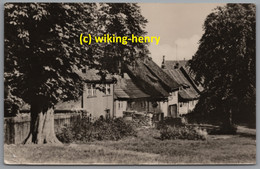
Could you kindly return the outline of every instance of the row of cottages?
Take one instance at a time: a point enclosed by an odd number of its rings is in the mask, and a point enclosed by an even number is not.
[[[64,104],[58,109],[82,109],[87,111],[91,120],[95,120],[101,117],[105,118],[122,117],[124,114],[134,112],[156,114],[163,114],[164,117],[170,117],[175,118],[186,114],[193,110],[198,101],[199,96],[203,89],[198,83],[196,83],[188,72],[187,60],[177,61],[163,60],[161,67],[154,63],[150,57],[143,60],[139,59],[130,65],[122,66],[122,75],[108,75],[102,79],[97,70],[91,69],[83,70],[80,74],[85,82],[84,91],[82,96],[79,101]]]
[[[188,72],[189,68],[187,60],[178,60],[180,61],[172,60],[165,60],[164,55],[161,67],[161,68],[182,87],[179,88],[178,95],[178,109],[177,107],[180,116],[184,115],[190,112],[194,109],[196,104],[197,104],[200,94],[203,90],[202,86],[200,84],[193,80],[192,75]]]
[[[97,70],[90,69],[83,71],[81,75],[86,83],[85,84],[82,99],[82,109],[87,111],[92,120],[95,120],[101,117],[106,118],[122,117],[126,113],[133,112],[157,114],[163,114],[163,116],[177,117],[178,115],[177,109],[179,85],[166,73],[158,65],[153,62],[151,58],[147,58],[143,60],[139,59],[130,65],[122,66],[122,75],[113,76],[109,75],[102,79]]]

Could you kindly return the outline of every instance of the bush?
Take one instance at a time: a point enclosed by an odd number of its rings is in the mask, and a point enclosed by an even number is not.
[[[163,121],[159,121],[157,125],[156,126],[157,129],[159,130],[164,129],[170,126],[184,126],[185,124],[183,123],[183,119],[181,118],[168,118],[166,117]]]
[[[65,126],[64,126],[58,130],[56,135],[59,140],[63,143],[69,143],[73,142],[73,134],[69,127]]]
[[[185,126],[166,126],[160,130],[160,132],[161,136],[160,136],[162,140],[169,139],[179,139],[196,140],[206,140],[207,136],[207,132],[197,127]]]
[[[93,123],[91,122],[86,118],[82,118],[75,123],[70,127],[66,127],[60,130],[57,136],[59,140],[65,143],[76,142],[84,143],[97,140],[118,140],[124,137],[131,136],[135,136],[136,132],[131,124],[126,122],[121,118],[118,118],[114,120],[101,120],[103,119],[98,120]]]

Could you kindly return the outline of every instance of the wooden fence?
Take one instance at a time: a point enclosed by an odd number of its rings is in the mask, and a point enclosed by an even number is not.
[[[10,117],[5,117],[4,120],[4,130],[5,138],[4,143],[7,144],[18,144],[22,143],[28,135],[29,134],[30,126],[30,114],[26,114],[22,116]],[[54,118],[55,119],[54,122],[55,131],[56,131],[61,127],[65,125],[69,126],[70,125],[81,117],[81,112],[71,113],[66,112],[62,113],[62,111],[58,111],[60,112],[56,112]]]

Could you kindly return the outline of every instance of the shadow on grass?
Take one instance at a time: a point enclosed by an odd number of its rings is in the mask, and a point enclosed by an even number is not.
[[[250,138],[254,140],[256,139],[256,135],[255,134],[247,133],[239,133],[239,132],[236,134],[240,136],[238,137],[243,137]]]

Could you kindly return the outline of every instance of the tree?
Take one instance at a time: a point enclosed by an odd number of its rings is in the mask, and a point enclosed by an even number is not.
[[[141,14],[140,7],[135,3],[99,3],[99,9],[97,14],[98,20],[96,36],[102,36],[108,34],[122,37],[126,36],[131,38],[132,34],[136,36],[143,36],[148,32],[144,31],[147,21]],[[98,58],[100,64],[95,66],[96,69],[103,70],[101,73],[105,70],[109,70],[110,73],[120,73],[121,68],[123,64],[128,64],[134,61],[138,57],[145,58],[149,52],[147,46],[149,45],[145,43],[133,43],[128,40],[127,44],[117,43],[106,44],[102,44],[94,43],[91,50],[89,52]],[[113,67],[110,65],[116,65],[119,67]],[[101,59],[100,56],[104,56]]]
[[[104,66],[104,61],[107,57],[103,51],[106,46],[106,44],[80,45],[79,40],[80,33],[92,34],[92,36],[98,35],[102,32],[113,33],[106,29],[99,30],[103,23],[101,22],[100,17],[103,12],[99,4],[89,3],[90,4],[74,3],[5,3],[5,83],[12,89],[11,94],[20,98],[31,106],[31,118],[30,133],[23,143],[33,143],[37,144],[50,143],[60,143],[56,137],[54,131],[54,112],[53,108],[56,103],[60,101],[66,101],[76,99],[82,94],[83,82],[80,76],[77,72],[86,66],[97,68],[103,74],[110,72],[114,73],[118,68],[118,62],[123,62],[133,56],[128,53],[123,53],[124,57],[110,60],[110,66]],[[130,13],[127,13],[127,17],[122,20],[126,20],[130,17],[136,18],[137,24],[143,25],[142,21],[138,19]],[[122,55],[120,50],[116,50],[121,57]],[[120,11],[116,11],[114,15],[119,15]],[[130,49],[137,47],[131,46],[126,46]],[[123,25],[127,28],[130,25]]]
[[[256,43],[255,38],[256,29],[255,15],[256,9],[254,4],[227,4],[226,6],[216,8],[215,11],[208,15],[204,24],[204,33],[199,43],[199,47],[196,53],[190,62],[191,69],[196,75],[196,79],[202,83],[205,89],[195,110],[205,115],[203,116],[213,116],[215,120],[216,118],[227,128],[231,127],[235,119],[238,120],[247,117],[255,118],[255,102],[256,76],[255,62],[256,52],[255,48]]]

